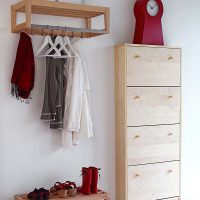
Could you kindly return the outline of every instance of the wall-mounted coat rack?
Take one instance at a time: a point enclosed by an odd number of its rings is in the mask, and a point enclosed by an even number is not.
[[[25,31],[30,34],[36,35],[40,35],[47,34],[54,35],[59,34],[64,36],[66,35],[76,37],[88,38],[109,33],[110,29],[110,24],[109,20],[110,16],[110,12],[109,8],[105,7],[94,6],[88,5],[68,3],[59,2],[55,2],[44,0],[23,0],[11,6],[11,27],[12,33],[18,33],[22,31]],[[57,16],[76,18],[81,18],[85,20],[86,28],[63,27],[43,25],[32,24],[32,14],[48,15]],[[104,16],[104,20],[105,28],[101,30],[91,28],[91,22],[92,18],[96,17],[102,15]],[[17,25],[17,13],[25,13],[25,22]]]

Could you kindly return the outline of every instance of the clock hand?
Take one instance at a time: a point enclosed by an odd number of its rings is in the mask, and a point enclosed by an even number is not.
[[[148,3],[148,6],[152,9],[154,8]]]
[[[154,8],[158,6],[158,4],[157,4],[152,7],[153,8]]]

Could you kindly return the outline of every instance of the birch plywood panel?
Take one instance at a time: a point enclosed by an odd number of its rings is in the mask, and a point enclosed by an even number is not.
[[[127,125],[130,126],[154,125],[165,124],[171,124],[180,123],[180,88],[178,87],[163,88],[157,87],[128,87],[127,90]]]
[[[127,86],[180,86],[180,49],[157,48],[147,47],[127,47]]]
[[[116,141],[115,151],[116,157],[115,155],[116,169],[116,200],[127,200],[127,170],[126,166],[127,160],[126,162],[127,157],[126,146],[126,129],[127,129],[125,121],[126,121],[126,84],[125,86],[126,79],[126,75],[123,65],[124,67],[126,63],[125,54],[125,47],[119,47],[121,48],[116,48],[115,50],[116,60],[115,58],[116,66],[115,71],[116,81],[115,85],[116,91],[115,93],[116,99],[115,109],[116,113],[115,121],[116,137],[115,141]]]
[[[170,161],[176,160],[180,160],[180,125],[163,125],[161,126],[155,126],[133,127],[129,127],[127,131],[128,137],[127,135],[128,153],[128,165],[134,165],[150,163]]]
[[[167,198],[179,196],[179,162],[170,162],[166,163],[161,163],[149,165],[143,165],[131,167],[128,168],[128,200],[134,200],[132,199],[141,200],[151,200]]]

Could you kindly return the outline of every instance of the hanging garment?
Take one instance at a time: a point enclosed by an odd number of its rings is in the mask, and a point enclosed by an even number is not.
[[[55,100],[59,103],[58,104],[56,107],[56,111],[55,120],[50,122],[50,128],[53,129],[63,129],[63,122],[65,106],[65,101],[66,89],[66,85],[67,81],[64,75],[64,67],[66,60],[64,59],[54,59],[53,62],[56,62],[58,67],[60,68],[59,73],[57,78],[58,86],[58,92],[57,97],[58,95],[58,100]],[[57,60],[59,61],[56,61]]]
[[[63,127],[63,120],[65,104],[64,99],[65,99],[66,85],[66,79],[64,75],[64,66],[66,61],[67,60],[62,58],[56,59],[55,59],[51,57],[47,57],[46,60],[46,80],[45,84],[44,101],[42,110],[41,119],[46,121],[50,121],[50,128],[55,129],[62,129]]]
[[[53,128],[62,128],[63,126],[64,103],[63,99],[64,99],[66,88],[65,90],[66,84],[66,79],[63,79],[64,73],[64,69],[65,59],[55,59],[47,56],[46,61],[46,80],[45,85],[44,100],[41,117],[42,120],[49,121],[51,122],[50,127]]]
[[[86,60],[82,49],[81,40],[78,40],[80,41],[74,43],[73,46],[79,53],[79,54],[81,61],[81,65],[83,70],[84,82],[83,94],[82,101],[81,121],[81,127],[79,132],[73,132],[72,135],[73,144],[75,145],[79,144],[79,139],[82,138],[89,138],[93,137],[92,119],[91,104],[91,97],[90,84],[87,69]]]
[[[82,69],[78,63],[80,61],[79,57],[75,57],[77,58],[69,58],[65,66],[65,75],[67,78],[67,84],[65,102],[64,124],[63,137],[63,146],[66,147],[72,146],[72,132],[79,132],[80,128],[80,124],[82,105],[82,98],[84,79]]]
[[[93,137],[92,112],[91,105],[92,107],[91,96],[91,88],[89,79],[88,74],[86,60],[82,49],[81,40],[78,42],[76,42],[73,44],[74,48],[78,51],[81,59],[81,65],[83,70],[84,82],[83,98],[83,102],[81,116],[81,127],[80,131],[82,139],[83,138],[89,137]]]
[[[11,82],[12,86],[11,90],[11,94],[17,98],[18,99],[20,98],[28,100],[26,101],[28,102],[30,98],[31,89],[32,90],[34,86],[35,64],[33,51],[31,37],[27,34],[25,32],[21,32],[20,34],[20,38],[17,51],[14,67]]]
[[[63,142],[63,147],[66,147],[79,144],[79,139],[83,137],[92,137],[93,135],[92,125],[91,108],[90,85],[88,77],[85,59],[80,56],[81,48],[80,40],[73,43],[73,47],[75,48],[79,55],[78,57],[68,59],[67,65],[65,65],[65,73],[68,78],[67,83],[67,88],[65,102],[66,103],[64,119]]]

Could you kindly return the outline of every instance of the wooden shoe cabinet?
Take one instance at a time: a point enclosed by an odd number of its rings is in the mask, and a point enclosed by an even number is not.
[[[174,200],[180,200],[180,163],[181,113],[181,49],[168,47],[154,46],[146,46],[125,44],[116,46],[115,50],[116,72],[116,194],[116,200],[159,200],[163,199]]]

